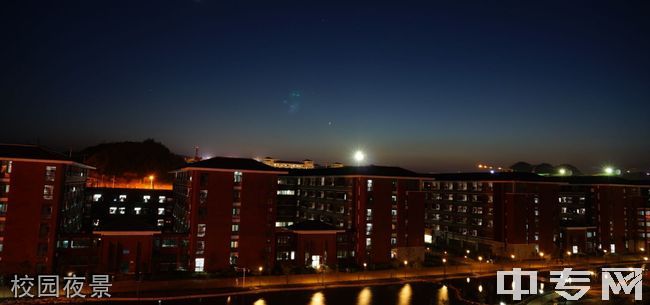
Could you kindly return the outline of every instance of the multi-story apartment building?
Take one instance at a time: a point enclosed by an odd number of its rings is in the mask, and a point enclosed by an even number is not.
[[[33,145],[17,145],[1,144],[0,150],[0,274],[16,274],[52,273],[55,257],[55,247],[58,235],[80,231],[82,226],[82,218],[84,203],[84,189],[87,172],[91,167],[75,162],[64,156]]]
[[[647,247],[642,225],[648,200],[648,185],[613,177],[544,177],[528,173],[465,173],[461,174],[435,174],[422,181],[422,189],[427,192],[426,224],[430,241],[444,247],[461,251],[470,250],[502,256],[514,255],[523,258],[546,254],[558,257],[566,255],[594,253],[598,251],[617,252],[636,252]]]
[[[91,212],[87,216],[86,226],[91,228],[95,231],[108,227],[135,225],[139,228],[147,228],[163,232],[171,232],[173,228],[173,221],[172,212],[174,207],[173,200],[173,192],[169,190],[139,189],[113,188],[86,188],[86,200],[88,208]]]
[[[288,172],[265,165],[252,159],[217,157],[189,164],[175,172],[174,194],[176,202],[174,213],[175,222],[174,229],[178,232],[187,232],[189,236],[189,270],[210,272],[229,268],[233,266],[257,270],[260,266],[267,270],[274,262],[276,199],[278,187],[278,175]]]
[[[349,262],[359,264],[387,264],[396,260],[422,261],[424,254],[423,232],[424,228],[424,193],[419,192],[419,181],[418,174],[398,167],[374,166],[324,168],[309,170],[299,170],[291,171],[286,180],[280,180],[292,185],[283,185],[281,189],[289,189],[296,209],[295,221],[315,220],[331,225],[340,230],[345,230],[346,234],[337,234],[337,258],[339,262]],[[320,264],[312,261],[307,264],[316,265]]]

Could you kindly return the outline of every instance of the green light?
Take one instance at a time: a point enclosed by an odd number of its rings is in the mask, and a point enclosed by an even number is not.
[[[615,172],[614,168],[610,166],[608,166],[604,168],[603,171],[605,175],[613,175]]]

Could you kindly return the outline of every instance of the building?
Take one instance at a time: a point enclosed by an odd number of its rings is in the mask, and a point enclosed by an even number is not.
[[[84,204],[84,188],[88,170],[93,168],[76,162],[65,156],[34,145],[22,145],[0,144],[0,274],[45,274],[53,272],[55,257],[56,242],[59,235],[82,231],[82,219]]]
[[[265,157],[261,162],[272,167],[286,169],[312,169],[316,167],[313,160],[306,159],[301,162],[295,161],[285,161],[276,159],[269,157]]]
[[[139,228],[148,228],[163,232],[169,232],[173,231],[173,218],[172,212],[174,207],[173,198],[173,193],[171,190],[149,189],[115,188],[86,188],[86,200],[88,208],[91,212],[86,222],[92,231],[101,231],[108,227],[113,227],[117,224],[124,223],[135,224]]]
[[[187,252],[187,236],[183,234],[174,234],[172,217],[173,203],[173,193],[169,190],[118,188],[85,188],[87,211],[91,211],[84,215],[85,230],[80,234],[64,234],[59,237],[57,253],[59,258],[57,263],[58,271],[64,274],[70,273],[81,273],[133,274],[138,275],[171,271],[186,270]]]
[[[397,167],[375,166],[362,166],[350,167],[326,168],[307,170],[295,170],[280,179],[280,189],[291,190],[286,194],[293,197],[296,223],[304,221],[318,221],[332,226],[346,233],[337,235],[337,262],[341,264],[357,264],[384,265],[405,260],[412,261],[422,261],[424,254],[424,193],[419,192],[419,174]],[[308,261],[314,264],[310,257]]]
[[[607,251],[617,253],[636,253],[647,244],[643,218],[647,207],[650,203],[648,199],[649,185],[614,177],[596,176],[544,177],[530,173],[503,172],[499,173],[471,173],[426,175],[431,179],[422,180],[422,190],[426,192],[426,213],[427,241],[449,250],[461,252],[468,250],[489,255],[529,258],[547,254],[556,257],[577,254],[593,254]]]
[[[252,159],[217,157],[188,164],[175,172],[174,192],[175,200],[174,217],[175,221],[174,230],[180,233],[187,233],[189,237],[188,254],[190,270],[212,272],[238,267],[257,270],[260,266],[267,270],[273,265],[275,256],[275,233],[276,198],[278,187],[278,175],[288,173]]]
[[[278,230],[276,234],[276,265],[283,267],[310,267],[317,270],[329,266],[335,266],[338,264],[337,255],[340,251],[345,251],[349,246],[339,241],[345,240],[346,230],[315,220],[306,220]]]

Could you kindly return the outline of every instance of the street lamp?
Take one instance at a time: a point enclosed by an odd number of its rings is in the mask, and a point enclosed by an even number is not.
[[[151,189],[154,189],[154,186],[153,182],[155,178],[155,176],[153,175],[149,175],[148,179],[150,180],[150,185]]]
[[[404,265],[404,276],[406,279],[407,275],[407,271],[408,261],[406,260],[403,261]]]
[[[442,258],[443,269],[444,279],[446,279],[446,266],[447,260],[446,258]]]

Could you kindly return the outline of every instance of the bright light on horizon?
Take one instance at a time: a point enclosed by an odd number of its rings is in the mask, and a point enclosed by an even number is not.
[[[361,150],[357,150],[354,154],[354,160],[358,163],[359,163],[365,160],[365,155]]]

